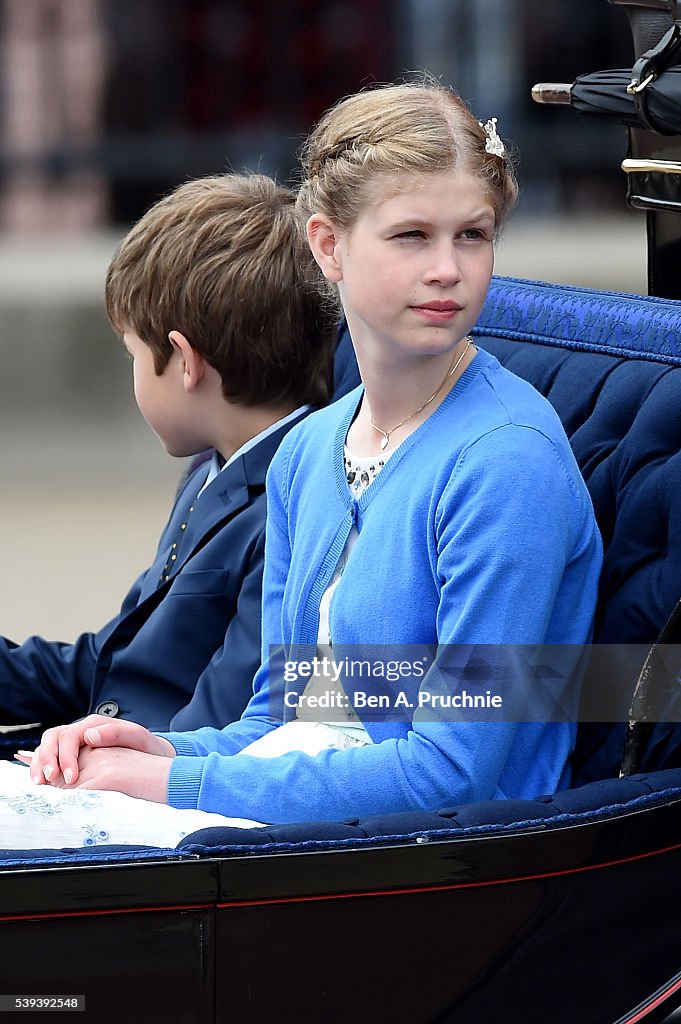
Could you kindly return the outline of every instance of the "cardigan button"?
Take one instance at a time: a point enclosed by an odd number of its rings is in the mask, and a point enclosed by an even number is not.
[[[95,713],[98,714],[109,717],[115,717],[119,714],[120,710],[119,704],[115,701],[111,700],[107,700],[100,703],[95,709]]]

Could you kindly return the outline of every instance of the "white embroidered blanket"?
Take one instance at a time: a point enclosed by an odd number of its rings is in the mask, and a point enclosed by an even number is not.
[[[173,848],[189,833],[208,827],[227,826],[242,828],[263,827],[263,822],[189,809],[179,809],[114,792],[80,789],[60,789],[47,786],[33,786],[26,766],[0,760],[0,849],[72,848],[105,845],[141,845]],[[240,752],[264,758],[276,757],[293,750],[300,750],[313,756],[324,749],[363,745],[367,742],[324,723],[312,722],[292,722],[272,731]]]
[[[197,810],[174,808],[166,805],[133,798],[121,793],[79,789],[61,789],[31,784],[27,767],[0,760],[0,848],[8,849],[68,848],[127,844],[174,847],[188,834],[202,828],[229,825],[246,828],[261,824],[247,819],[225,817],[221,815]]]

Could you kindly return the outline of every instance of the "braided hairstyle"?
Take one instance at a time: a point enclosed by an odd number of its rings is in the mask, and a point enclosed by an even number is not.
[[[376,192],[377,178],[408,174],[419,175],[453,170],[466,172],[479,180],[495,211],[495,234],[499,233],[507,214],[516,202],[518,190],[512,160],[506,149],[501,156],[487,151],[488,135],[466,104],[454,91],[425,75],[421,80],[374,87],[346,97],[326,112],[311,132],[301,151],[303,178],[297,201],[299,211],[305,218],[317,212],[324,214],[341,229],[351,229],[361,208]]]

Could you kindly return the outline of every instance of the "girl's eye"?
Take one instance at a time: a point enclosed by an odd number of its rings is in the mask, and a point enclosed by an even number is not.
[[[486,240],[487,236],[483,230],[475,228],[477,229],[467,229],[462,232],[462,236],[467,240],[476,241],[482,241]]]
[[[410,231],[401,232],[395,236],[398,239],[411,239],[415,238],[418,239],[426,237],[422,230],[415,229]]]

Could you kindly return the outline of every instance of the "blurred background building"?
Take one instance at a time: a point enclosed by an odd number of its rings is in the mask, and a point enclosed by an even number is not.
[[[228,167],[259,167],[286,179],[294,168],[297,143],[320,113],[338,97],[372,81],[391,80],[409,69],[425,68],[456,86],[483,118],[496,114],[505,132],[521,149],[525,205],[534,212],[621,208],[623,191],[618,169],[623,133],[580,122],[574,115],[533,107],[528,92],[537,80],[570,81],[585,70],[631,63],[631,43],[625,17],[603,0],[522,0],[512,4],[498,0],[257,0],[4,0],[0,3],[2,224],[5,230],[20,232],[125,225],[179,180]]]
[[[625,209],[625,177],[618,168],[627,148],[625,130],[579,119],[571,110],[533,106],[529,90],[536,81],[571,81],[581,72],[632,64],[632,45],[625,14],[600,0],[316,0],[0,0],[0,432],[2,575],[0,582],[0,631],[18,639],[35,630],[68,639],[80,628],[98,626],[115,608],[135,573],[146,565],[181,469],[162,452],[133,407],[126,362],[102,314],[103,275],[118,237],[154,200],[187,177],[249,167],[290,179],[301,139],[321,112],[337,98],[373,81],[391,81],[408,70],[425,69],[454,85],[482,119],[497,115],[502,133],[518,146],[521,201],[497,253],[498,272],[622,290],[645,291],[644,214]]]

